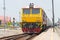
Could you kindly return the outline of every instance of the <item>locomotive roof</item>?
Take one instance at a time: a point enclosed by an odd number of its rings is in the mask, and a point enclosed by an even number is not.
[[[35,6],[32,8],[41,8],[39,6]],[[28,9],[30,7],[28,6],[24,6],[26,7],[22,7]]]

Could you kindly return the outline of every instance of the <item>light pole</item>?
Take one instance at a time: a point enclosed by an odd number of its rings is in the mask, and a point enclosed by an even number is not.
[[[4,8],[3,6],[4,14],[4,30],[5,28],[5,22],[6,24],[5,15],[5,10],[6,12],[5,4],[5,0],[3,0],[3,4]]]
[[[52,0],[52,11],[53,21],[52,19],[53,23],[53,33],[54,31],[54,22],[55,24],[54,19],[54,0]]]

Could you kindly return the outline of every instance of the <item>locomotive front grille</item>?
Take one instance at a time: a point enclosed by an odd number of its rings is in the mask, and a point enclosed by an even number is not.
[[[22,27],[25,28],[35,28],[40,27],[41,24],[39,23],[23,23]]]

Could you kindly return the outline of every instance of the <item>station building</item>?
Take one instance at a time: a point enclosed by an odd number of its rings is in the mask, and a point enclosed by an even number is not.
[[[4,20],[4,16],[0,16],[0,24],[4,24],[4,22],[6,23],[11,21],[11,17],[7,16],[5,17],[5,21]]]

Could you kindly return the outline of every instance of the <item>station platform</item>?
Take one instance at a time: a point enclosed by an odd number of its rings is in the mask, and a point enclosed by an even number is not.
[[[21,29],[22,28],[17,28],[19,29],[0,29],[0,38],[4,37],[9,36],[20,34],[22,34],[23,33]]]
[[[55,32],[54,33],[52,28],[51,28],[46,31],[42,33],[33,39],[34,40],[60,40],[60,37],[55,30]]]

